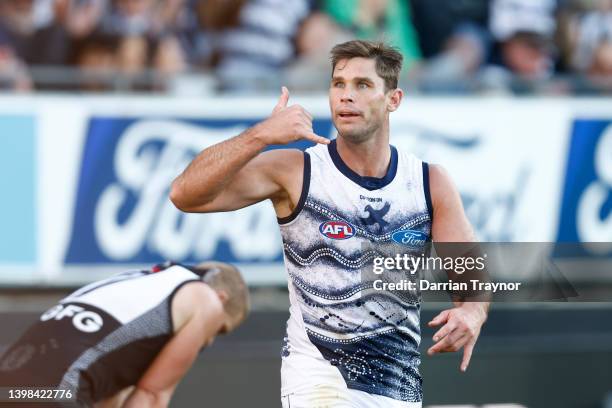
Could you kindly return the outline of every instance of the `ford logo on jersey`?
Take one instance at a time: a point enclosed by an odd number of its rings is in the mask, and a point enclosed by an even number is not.
[[[392,239],[394,242],[412,247],[419,247],[425,245],[428,238],[428,236],[420,231],[412,230],[401,230],[392,234]]]
[[[327,221],[320,225],[319,229],[322,234],[328,238],[339,240],[347,239],[353,237],[355,234],[355,227],[348,223],[343,221]]]

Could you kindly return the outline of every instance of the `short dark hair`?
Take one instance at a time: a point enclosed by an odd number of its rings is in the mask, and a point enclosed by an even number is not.
[[[362,58],[375,59],[376,65],[376,73],[384,80],[385,86],[385,91],[396,89],[398,85],[398,81],[403,61],[403,57],[396,47],[389,46],[382,42],[378,42],[361,40],[351,40],[334,46],[331,51],[332,75],[336,65],[340,60],[360,57]]]

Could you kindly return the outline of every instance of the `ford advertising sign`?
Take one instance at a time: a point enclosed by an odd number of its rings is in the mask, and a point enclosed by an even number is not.
[[[608,244],[584,245],[585,251],[591,255],[612,256],[612,120],[574,120],[564,185],[559,229],[557,242],[597,242]]]
[[[202,149],[238,134],[254,124],[257,120],[141,120],[134,118],[105,118],[97,117],[90,121],[85,142],[78,183],[72,230],[65,259],[65,264],[120,263],[147,264],[169,259],[185,262],[198,262],[209,258],[227,262],[282,262],[282,248],[275,215],[271,206],[262,203],[234,212],[210,214],[185,214],[176,209],[168,198],[169,187],[172,181]],[[327,135],[332,123],[328,121],[315,121],[315,130]],[[289,146],[305,148],[308,142]]]

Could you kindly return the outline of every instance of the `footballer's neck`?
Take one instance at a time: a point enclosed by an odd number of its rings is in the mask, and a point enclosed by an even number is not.
[[[390,163],[391,155],[391,151],[389,143],[388,128],[378,132],[367,140],[359,143],[355,143],[347,140],[340,135],[336,140],[337,150],[343,162],[353,171],[363,177],[375,177],[379,178],[384,177],[387,172]]]

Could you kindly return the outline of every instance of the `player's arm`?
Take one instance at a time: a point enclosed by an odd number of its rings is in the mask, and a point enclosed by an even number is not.
[[[287,106],[289,95],[288,91],[284,86],[280,99],[269,118],[233,138],[212,146],[202,151],[173,182],[170,194],[171,201],[180,209],[187,212],[211,212],[235,210],[269,198],[275,199],[287,194],[284,187],[286,183],[286,174],[292,170],[303,168],[303,154],[298,151],[273,151],[261,153],[268,145],[285,144],[302,139],[320,143],[328,143],[328,140],[313,133],[311,115],[299,105]]]
[[[427,351],[429,355],[441,352],[453,352],[465,348],[460,368],[463,372],[467,369],[474,347],[487,316],[489,302],[455,302],[455,307],[441,312],[428,323],[432,327],[443,325],[433,336],[435,344]],[[448,174],[440,165],[429,165],[429,172],[430,188],[433,211],[432,238],[434,242],[475,242],[475,234],[465,214],[459,193]]]
[[[202,283],[199,282],[185,285],[175,296],[173,303],[173,316],[176,315],[175,308],[185,311],[189,310],[189,317],[180,322],[181,327],[175,330],[175,334],[163,349],[140,379],[132,393],[123,406],[125,408],[149,407],[153,408],[162,407],[167,407],[176,386],[192,365],[196,358],[200,349],[211,341],[218,333],[224,321],[223,305],[212,289]]]
[[[95,403],[93,408],[118,408],[122,407],[124,403],[134,390],[135,386],[130,386],[118,392],[114,395],[101,401]]]

